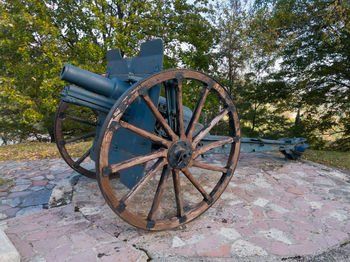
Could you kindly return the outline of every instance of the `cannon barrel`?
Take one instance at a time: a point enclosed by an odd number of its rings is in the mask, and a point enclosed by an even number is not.
[[[70,86],[65,86],[65,87],[61,93],[61,99],[66,102],[82,106],[88,107],[94,110],[100,111],[106,113],[108,113],[111,107],[114,105],[115,101],[114,99],[105,97],[105,96],[94,93],[84,89],[68,85]]]
[[[63,68],[60,75],[60,79],[84,88],[94,93],[95,93],[116,99],[120,97],[130,86],[129,84],[125,82],[118,79],[112,79],[106,78],[97,74],[87,71],[66,63]]]

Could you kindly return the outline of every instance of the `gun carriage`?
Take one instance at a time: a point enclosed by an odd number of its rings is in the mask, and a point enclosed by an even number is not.
[[[61,94],[61,102],[56,113],[55,124],[56,143],[63,158],[71,168],[87,177],[96,178],[104,198],[113,211],[130,224],[146,230],[161,230],[173,228],[192,220],[208,209],[222,194],[232,177],[238,161],[240,150],[245,152],[279,150],[289,159],[295,159],[300,156],[307,146],[302,139],[267,140],[241,137],[238,113],[230,96],[222,85],[214,79],[200,72],[184,69],[174,69],[161,71],[163,62],[163,44],[161,39],[142,43],[139,55],[133,58],[122,58],[118,49],[107,51],[107,68],[105,76],[92,73],[67,64],[62,68],[61,79],[73,84],[65,87]],[[91,148],[78,159],[72,158],[66,146],[88,138],[94,138]],[[91,132],[76,136],[71,136],[77,125],[86,125],[91,127]],[[208,162],[205,155],[218,155],[221,161]],[[95,162],[95,169],[82,163],[89,157]],[[183,105],[184,95],[190,98],[188,107]],[[216,109],[206,110],[211,105],[217,105]],[[80,107],[82,110],[70,110],[70,107]]]

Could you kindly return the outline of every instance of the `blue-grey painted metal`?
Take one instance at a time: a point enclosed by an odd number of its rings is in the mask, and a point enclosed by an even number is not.
[[[68,64],[63,67],[61,74],[61,79],[81,87],[67,86],[61,94],[63,101],[79,105],[86,106],[99,111],[95,141],[91,150],[90,157],[95,161],[95,149],[102,125],[108,112],[118,98],[129,89],[132,84],[145,78],[161,70],[163,62],[163,43],[161,39],[142,43],[140,52],[138,56],[133,58],[122,58],[119,49],[110,50],[107,54],[107,72],[105,77],[87,71]],[[116,163],[126,160],[139,155],[143,155],[149,153],[152,145],[150,141],[126,129],[119,129],[117,133],[113,136],[111,146],[109,157],[109,164]],[[153,132],[156,120],[143,100],[137,99],[128,109],[124,116],[124,120],[146,131]],[[140,165],[119,172],[121,176],[121,182],[130,188],[142,177],[144,166]],[[150,97],[155,104],[158,104],[160,92],[160,86],[155,86],[148,91]]]
[[[161,70],[163,61],[163,43],[161,39],[142,43],[139,55],[133,58],[122,58],[119,48],[107,52],[107,71],[105,77],[87,71],[68,64],[63,67],[61,74],[61,79],[78,86],[66,86],[61,93],[62,101],[88,107],[99,112],[95,140],[89,156],[95,161],[95,147],[103,124],[108,113],[119,97],[129,89],[131,85]],[[149,153],[152,145],[150,141],[126,129],[119,129],[112,139],[109,157],[109,164],[116,163],[141,155]],[[297,159],[308,146],[303,138],[272,140],[249,138],[241,138],[241,152],[262,152],[278,150],[290,159]],[[143,100],[137,98],[123,116],[123,120],[149,132],[154,132],[160,135],[165,135],[164,130],[155,128],[155,118]],[[165,90],[166,98],[160,96],[160,86],[155,86],[148,91],[153,102],[158,105],[159,111],[169,116],[168,120],[171,127],[176,131],[176,118],[173,117],[176,112],[175,90],[176,80],[165,82]],[[139,165],[120,171],[122,183],[131,189],[142,177],[144,165]],[[225,138],[221,136],[215,136],[209,134],[197,146],[201,146]],[[229,153],[231,145],[227,144],[219,148],[213,149],[204,154]],[[187,128],[193,113],[189,108],[184,106],[183,111],[185,128]],[[198,122],[194,135],[204,126]]]
[[[109,51],[107,55],[107,76],[113,79],[121,79],[121,81],[127,81],[131,83],[138,81],[155,73],[161,71],[163,62],[163,41],[159,39],[141,44],[139,56],[125,59],[121,58],[119,49]],[[109,163],[117,163],[140,155],[144,155],[150,152],[152,146],[151,141],[140,136],[126,129],[121,129],[113,136],[109,157]],[[128,109],[124,115],[126,121],[146,131],[153,132],[156,120],[148,107],[143,100],[136,100]],[[121,176],[121,182],[125,185],[130,188],[136,184],[141,178],[143,174],[144,165],[138,165],[119,172]],[[151,88],[148,92],[150,97],[155,104],[158,104],[160,92],[160,85]]]
[[[116,77],[117,78],[124,81],[131,81],[136,82],[145,78],[153,74],[162,70],[163,56],[163,42],[160,38],[156,40],[150,41],[141,44],[140,52],[138,56],[133,58],[122,58],[121,54],[119,49],[110,50],[107,54],[107,76],[112,79]]]
[[[94,73],[81,69],[69,64],[65,64],[61,72],[60,79],[84,88],[92,92],[116,99],[120,97],[130,86],[129,84],[125,82],[118,79],[119,78],[110,79]]]
[[[309,144],[305,143],[306,139],[304,138],[282,138],[278,140],[272,140],[256,138],[241,138],[241,146],[240,151],[249,153],[252,152],[264,152],[279,151],[284,154],[286,158],[291,159],[296,159],[301,156],[304,151],[309,147]],[[221,147],[213,149],[209,151],[204,154],[227,154],[230,152],[231,146],[230,144],[226,144]],[[226,137],[221,136],[207,135],[199,144],[198,146],[202,146],[225,138]]]
[[[82,106],[85,106],[97,111],[102,112],[107,114],[112,106],[114,105],[115,101],[114,99],[108,98],[102,95],[99,95],[95,93],[86,90],[82,88],[79,88],[74,86],[68,85],[63,90],[60,94],[61,94],[61,99],[66,102]]]

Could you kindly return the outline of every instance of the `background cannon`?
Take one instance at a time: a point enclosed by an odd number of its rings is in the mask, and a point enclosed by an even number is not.
[[[239,121],[237,111],[231,98],[222,85],[212,78],[202,73],[190,70],[178,69],[162,71],[163,48],[161,39],[143,43],[138,57],[123,59],[118,49],[109,51],[107,57],[107,71],[105,77],[65,64],[60,77],[74,85],[66,86],[62,93],[62,101],[56,114],[55,133],[58,147],[63,157],[71,167],[84,175],[97,178],[101,191],[112,210],[129,223],[137,227],[149,230],[169,229],[190,221],[197,217],[210,207],[224,191],[234,172],[238,160],[241,144],[243,151],[265,151],[273,149],[279,150],[291,159],[297,158],[307,146],[302,139],[267,140],[246,138],[241,138]],[[67,150],[67,145],[87,138],[94,138],[91,148],[77,160],[72,159]],[[220,154],[225,164],[211,162],[204,155]],[[79,125],[91,126],[85,134],[76,136],[72,135]],[[82,164],[89,155],[95,162],[95,171],[90,166],[84,167]],[[69,106],[81,108],[69,111]],[[71,112],[80,114],[74,116]]]

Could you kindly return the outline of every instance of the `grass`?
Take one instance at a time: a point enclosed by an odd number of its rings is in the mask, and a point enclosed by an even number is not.
[[[24,143],[12,145],[0,146],[0,161],[14,160],[16,161],[27,160],[44,159],[48,159],[61,158],[60,154],[55,143],[30,142]],[[79,157],[87,151],[91,146],[92,142],[83,142],[79,143],[75,143],[68,146],[69,154],[73,157]]]
[[[333,166],[341,169],[350,170],[350,152],[325,151],[307,149],[303,155],[302,157],[303,159],[311,161],[330,166]]]
[[[44,159],[61,158],[55,143],[27,142],[29,143],[25,143],[5,146],[0,146],[0,161],[14,160],[17,161],[25,160]],[[347,170],[350,170],[350,152],[323,151],[317,150],[311,150],[307,149],[302,158],[308,160],[319,163]],[[88,150],[91,146],[91,141],[89,142],[84,142],[72,144],[68,147],[69,152],[72,157],[79,157]]]

